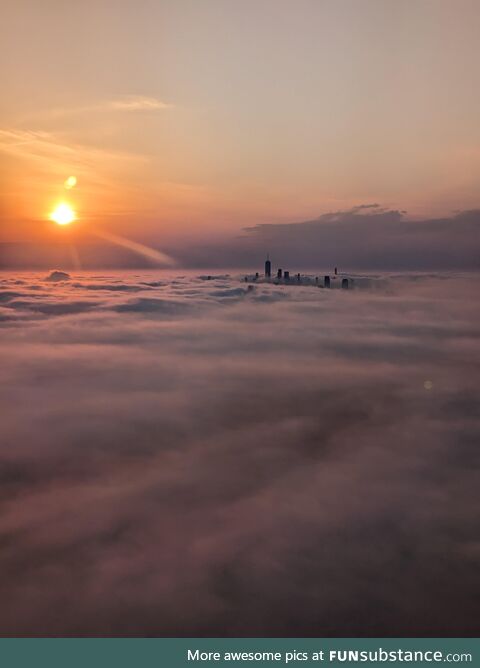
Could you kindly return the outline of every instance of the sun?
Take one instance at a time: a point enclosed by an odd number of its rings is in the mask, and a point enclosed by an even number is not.
[[[59,225],[67,225],[73,222],[76,218],[75,212],[68,204],[64,203],[60,203],[54,210],[50,215],[50,219]]]

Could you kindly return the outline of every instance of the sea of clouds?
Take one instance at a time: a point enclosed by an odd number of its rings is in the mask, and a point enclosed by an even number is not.
[[[258,284],[251,291],[234,273],[211,277],[151,271],[134,274],[0,274],[0,352],[2,363],[0,442],[0,635],[309,636],[478,635],[479,545],[479,360],[478,275],[428,274],[376,275],[349,291]]]

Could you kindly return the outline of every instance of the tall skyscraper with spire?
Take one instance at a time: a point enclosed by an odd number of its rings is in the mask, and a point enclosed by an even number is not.
[[[270,278],[271,276],[271,263],[269,259],[269,255],[267,253],[267,258],[265,262],[265,277]]]

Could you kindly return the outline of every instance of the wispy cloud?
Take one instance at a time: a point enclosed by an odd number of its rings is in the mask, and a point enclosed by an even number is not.
[[[141,111],[160,110],[164,110],[172,107],[173,105],[152,97],[138,96],[127,96],[117,100],[110,101],[106,107],[112,109],[122,111]]]
[[[78,174],[89,170],[93,167],[97,167],[99,163],[124,158],[142,160],[146,158],[137,154],[113,150],[102,149],[67,140],[55,133],[8,128],[0,130],[0,151],[18,159],[39,163],[44,167],[57,172],[63,172],[67,163],[69,168],[74,168]]]
[[[163,111],[173,107],[173,105],[157,98],[149,96],[130,95],[126,95],[117,98],[97,101],[87,104],[68,107],[56,107],[46,110],[38,110],[33,114],[26,116],[21,119],[21,123],[31,122],[37,120],[55,119],[72,116],[88,114],[112,112],[144,112]]]

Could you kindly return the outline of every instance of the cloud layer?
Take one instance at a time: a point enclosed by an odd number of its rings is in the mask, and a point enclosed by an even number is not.
[[[314,220],[277,224],[262,224],[246,228],[234,238],[186,243],[184,239],[180,241],[171,241],[167,249],[163,240],[161,254],[158,237],[145,238],[153,257],[136,252],[134,246],[142,246],[133,240],[122,249],[115,248],[115,235],[104,233],[107,244],[79,243],[72,255],[72,244],[36,244],[20,243],[0,244],[0,268],[47,268],[55,264],[68,267],[89,269],[99,267],[130,268],[148,268],[154,266],[172,266],[173,262],[182,267],[216,268],[261,266],[268,252],[276,265],[291,271],[339,266],[347,270],[376,271],[397,271],[401,270],[430,271],[446,270],[467,271],[480,269],[480,210],[462,211],[451,216],[421,220],[409,220],[404,211],[385,209],[376,204],[358,206],[350,210],[327,213]]]
[[[409,220],[403,211],[385,209],[376,204],[356,207],[350,210],[324,214],[317,219],[289,224],[262,224],[247,229],[248,237],[253,246],[269,248],[283,264],[287,261],[302,267],[315,267],[321,261],[327,266],[338,265],[351,268],[391,270],[406,269],[478,269],[480,245],[480,210],[464,211],[451,216],[421,220]]]
[[[0,286],[0,350],[5,381],[1,390],[0,457],[1,497],[0,542],[0,587],[8,604],[0,607],[0,627],[2,635],[315,636],[477,635],[478,626],[474,593],[479,588],[478,559],[479,325],[475,302],[479,286],[476,275],[372,275],[367,288],[350,291],[259,285],[250,292],[234,275],[204,276],[138,272],[134,275],[73,273],[66,281],[49,282],[44,274],[2,274]]]

